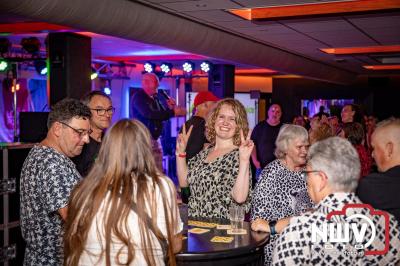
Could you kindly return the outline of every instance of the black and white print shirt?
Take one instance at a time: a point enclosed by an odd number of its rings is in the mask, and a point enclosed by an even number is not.
[[[232,197],[231,192],[239,172],[239,150],[235,149],[209,163],[205,162],[208,154],[213,147],[210,146],[199,153],[188,162],[188,179],[191,195],[189,199],[189,216],[193,217],[229,219],[229,206],[232,204],[237,204]],[[245,207],[246,212],[250,210],[251,187],[251,172],[249,169],[249,191],[247,200],[241,205]]]
[[[81,178],[72,161],[66,156],[49,147],[41,146],[34,146],[29,153],[25,161],[21,172],[20,189],[20,198],[21,204],[20,213],[22,234],[27,244],[25,254],[24,265],[63,265],[63,222],[60,215],[58,214],[58,210],[66,206],[68,202],[71,191]]]
[[[350,231],[349,235],[349,244],[338,242],[330,241],[330,236],[328,232],[327,242],[324,242],[322,238],[318,237],[313,240],[312,235],[312,224],[315,224],[320,229],[323,224],[328,222],[327,215],[333,211],[341,211],[345,204],[353,203],[358,204],[362,202],[352,193],[334,193],[326,197],[316,206],[315,210],[291,219],[289,226],[285,228],[276,242],[273,254],[273,265],[383,265],[394,265],[400,261],[400,240],[399,225],[393,216],[389,214],[389,228],[388,232],[389,238],[389,245],[388,252],[383,255],[364,255],[364,249],[355,250],[356,239]],[[361,214],[368,217],[372,222],[376,229],[376,235],[372,242],[365,250],[370,251],[375,251],[384,250],[385,246],[385,219],[380,215],[371,215],[370,209],[364,208],[350,208],[342,215],[337,214],[332,216],[331,220],[334,224],[341,223],[343,228],[347,218],[355,214]],[[366,226],[365,241],[361,242],[364,246],[372,237],[373,231],[372,227]],[[365,223],[364,219],[355,219],[351,218],[351,223],[356,223],[361,231],[361,224]],[[337,231],[333,234],[336,235]]]
[[[258,218],[261,218],[268,221],[276,221],[283,218],[300,215],[300,214],[313,207],[311,200],[308,194],[305,180],[301,177],[301,171],[291,171],[284,166],[278,158],[265,167],[262,172],[259,181],[254,189],[251,207],[251,219],[252,221]],[[265,247],[265,264],[269,265],[271,261],[271,256],[275,241],[279,236],[275,235],[270,238],[269,242]]]

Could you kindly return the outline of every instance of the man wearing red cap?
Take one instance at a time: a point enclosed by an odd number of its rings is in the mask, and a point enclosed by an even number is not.
[[[205,120],[219,98],[215,96],[212,92],[208,91],[202,91],[197,94],[194,100],[194,104],[195,112],[193,116],[187,121],[186,120],[185,126],[187,130],[192,126],[193,126],[192,132],[189,138],[186,151],[186,160],[188,161],[199,153],[203,148],[205,143],[209,143],[208,142],[205,136],[205,126],[206,122]]]

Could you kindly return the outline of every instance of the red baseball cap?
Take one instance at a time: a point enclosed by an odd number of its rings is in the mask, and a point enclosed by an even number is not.
[[[221,100],[211,92],[209,91],[200,91],[196,96],[194,100],[194,107],[196,107],[201,104],[205,102],[210,101],[215,102]]]

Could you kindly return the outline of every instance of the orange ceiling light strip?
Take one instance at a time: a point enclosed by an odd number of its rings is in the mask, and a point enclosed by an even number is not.
[[[369,70],[400,70],[400,65],[366,65],[364,66],[363,67]]]
[[[1,24],[0,25],[0,33],[10,33],[17,34],[28,33],[56,31],[68,31],[72,30],[70,27],[54,24],[42,22],[27,22],[25,23]]]
[[[349,14],[360,13],[365,13],[377,11],[388,11],[400,9],[400,0],[356,0],[352,1],[306,4],[286,6],[276,6],[247,9],[232,9],[227,11],[241,17],[247,20],[274,20],[290,18],[312,17]]]
[[[353,47],[333,48],[321,48],[320,50],[328,54],[342,55],[361,54],[365,54],[386,53],[393,53],[400,52],[400,45],[392,45],[390,46],[377,46],[357,47]]]

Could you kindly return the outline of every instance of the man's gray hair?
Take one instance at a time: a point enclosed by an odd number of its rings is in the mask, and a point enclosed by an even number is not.
[[[380,122],[376,125],[376,129],[387,128],[385,127],[392,126],[399,127],[400,129],[400,120],[399,118],[391,117],[389,118],[384,120]]]
[[[290,124],[286,124],[281,127],[276,140],[275,145],[276,143],[276,148],[274,153],[276,157],[276,158],[280,159],[284,158],[290,145],[292,145],[292,142],[297,139],[304,140],[308,140],[308,133],[306,129],[304,127],[296,125]]]
[[[158,76],[154,73],[146,73],[144,74],[143,74],[142,78],[146,76],[148,76],[154,78],[154,79],[157,83],[158,85],[160,84],[160,80]]]
[[[356,150],[348,140],[338,137],[332,137],[327,139],[317,142],[310,147],[308,154],[308,165],[311,165],[312,170],[324,172],[328,177],[328,181],[332,189],[336,192],[352,192],[356,189],[360,175],[360,160]]]

